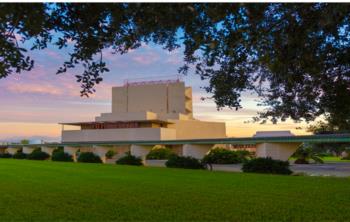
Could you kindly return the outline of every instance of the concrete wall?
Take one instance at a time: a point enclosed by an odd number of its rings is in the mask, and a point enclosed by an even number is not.
[[[105,141],[115,141],[119,140],[123,141],[128,140],[169,140],[176,139],[176,133],[174,129],[162,128],[129,128],[125,129],[108,129],[86,130],[82,130],[78,131],[74,130],[70,131],[62,131],[62,142],[72,142]]]
[[[101,159],[103,163],[106,163],[107,157],[106,159],[106,155],[105,157],[106,153],[110,150],[113,150],[113,147],[103,146],[93,146],[93,150],[94,154],[98,155]]]
[[[112,113],[127,112],[140,112],[149,111],[157,113],[185,113],[185,86],[183,82],[175,82],[177,83],[159,84],[131,85],[127,86],[117,87],[112,87]]]
[[[185,87],[184,83],[177,83],[175,84],[169,84],[168,87],[168,93],[167,91],[168,97],[168,108],[167,112],[170,113],[186,113],[185,106]]]
[[[74,158],[72,159],[76,162],[77,161],[77,157],[76,153],[79,148],[80,147],[65,146],[64,147],[64,152],[69,154]]]
[[[24,154],[29,154],[33,152],[37,147],[29,147],[23,146],[22,151]]]
[[[186,112],[185,113],[191,117],[192,119],[193,117],[193,104],[192,100],[193,102],[192,95],[192,88],[190,87],[186,87],[185,92],[185,99],[186,97],[185,108]]]
[[[6,153],[7,152],[12,155],[16,153],[17,153],[18,150],[21,150],[21,148],[15,147],[10,147],[6,149]]]
[[[41,151],[46,153],[50,155],[51,156],[53,151],[58,147],[50,147],[42,146],[41,149]]]
[[[95,118],[95,121],[128,121],[147,120],[156,120],[157,118],[157,114],[152,112],[148,112],[144,111],[145,112],[131,112],[107,113],[103,113],[99,116]]]
[[[281,160],[285,161],[289,159],[291,155],[295,152],[300,145],[302,143],[260,143],[262,144],[257,144],[256,149],[256,156],[259,157],[271,157],[272,159]]]
[[[131,155],[135,155],[134,156],[142,158],[143,162],[145,163],[146,156],[154,146],[150,145],[151,146],[143,145],[131,145],[130,150]]]
[[[176,130],[176,138],[179,139],[187,139],[216,138],[225,138],[226,136],[226,128],[225,123],[217,122],[209,122],[194,120],[170,120],[175,124],[170,124],[168,127]]]
[[[112,90],[112,113],[124,112],[128,112],[128,107],[127,109],[128,104],[128,100],[127,95],[128,97],[127,87],[113,87]]]
[[[183,156],[188,156],[193,157],[197,159],[202,159],[210,150],[213,146],[214,145],[207,145],[189,144],[184,144],[183,147]]]

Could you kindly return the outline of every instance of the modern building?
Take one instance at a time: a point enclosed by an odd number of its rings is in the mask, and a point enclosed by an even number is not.
[[[62,134],[62,142],[85,142],[108,141],[128,141],[151,140],[164,140],[195,139],[226,138],[226,130],[225,123],[221,122],[210,122],[197,120],[193,116],[192,93],[191,87],[186,87],[184,83],[179,80],[168,80],[164,81],[137,82],[131,83],[129,82],[122,86],[112,88],[112,111],[109,113],[103,113],[99,116],[95,117],[95,121],[89,122],[62,123],[63,127]],[[66,125],[77,126],[79,129],[71,130],[66,129]]]
[[[241,138],[227,137],[225,123],[201,121],[193,118],[192,97],[192,88],[185,86],[184,82],[177,80],[136,82],[127,82],[122,86],[112,88],[112,105],[110,113],[103,113],[96,117],[94,121],[86,122],[62,123],[62,143],[43,143],[23,145],[19,144],[12,144],[0,146],[0,152],[6,152],[13,154],[20,150],[24,153],[30,153],[39,148],[43,151],[51,155],[54,149],[64,146],[64,152],[71,154],[75,160],[79,153],[86,152],[92,152],[101,157],[102,161],[112,163],[127,152],[144,159],[153,147],[160,145],[169,147],[176,154],[200,159],[214,147],[220,146],[230,149],[255,149],[257,157],[270,157],[274,159],[287,160],[303,142],[325,142],[329,143],[340,142],[350,142],[350,135],[295,136],[288,131],[272,131],[258,132],[253,137]],[[106,154],[109,150],[118,153],[111,159],[107,159]],[[73,126],[76,129],[67,129]]]

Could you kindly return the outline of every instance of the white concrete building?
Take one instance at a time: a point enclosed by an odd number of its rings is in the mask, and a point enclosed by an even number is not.
[[[71,154],[76,161],[77,153],[86,152],[92,152],[101,157],[102,161],[114,163],[116,159],[128,152],[136,156],[144,158],[155,145],[166,145],[179,155],[188,156],[200,159],[214,147],[218,146],[235,149],[254,146],[257,157],[271,157],[275,159],[287,160],[302,142],[303,138],[296,140],[293,134],[288,131],[258,132],[252,138],[227,138],[225,123],[221,122],[210,122],[197,120],[193,117],[192,98],[192,89],[179,80],[166,80],[168,81],[129,82],[122,86],[112,88],[112,105],[110,113],[103,113],[96,117],[94,121],[86,122],[62,123],[62,144],[48,144],[10,145],[2,147],[3,152],[15,153],[20,149],[25,153],[30,153],[36,148],[40,147],[42,151],[51,154],[56,147],[63,146],[65,152]],[[106,158],[107,151],[114,151],[115,155],[112,160]],[[77,129],[67,129],[67,126],[73,126]]]
[[[62,138],[62,142],[85,142],[108,141],[128,141],[153,140],[201,139],[216,138],[226,138],[226,130],[225,123],[221,122],[209,122],[197,120],[193,118],[192,100],[192,91],[191,87],[186,87],[184,83],[178,80],[171,81],[149,82],[128,84],[122,86],[112,88],[112,113],[103,113],[95,118],[94,122],[63,123]],[[68,130],[64,128],[67,125],[77,126],[78,130]]]

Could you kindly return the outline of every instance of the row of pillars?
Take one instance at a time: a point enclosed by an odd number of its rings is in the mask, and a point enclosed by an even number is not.
[[[87,147],[65,146],[63,151],[73,156],[73,159],[76,161],[77,156],[76,155],[78,148],[82,152],[92,152],[99,156],[104,163],[108,161],[106,158],[106,153],[110,150],[114,150],[117,154],[115,158],[119,158],[129,151],[133,155],[141,158],[145,161],[146,156],[155,145],[133,145],[127,146],[95,146]],[[287,160],[296,150],[300,144],[298,143],[262,143],[256,145],[256,157],[270,157],[274,159],[281,160]],[[186,156],[195,157],[193,158],[201,159],[215,146],[211,144],[186,144],[178,146],[172,146],[173,151],[179,155]],[[45,152],[52,156],[53,150],[57,147],[49,147],[41,146],[41,151]],[[37,147],[22,146],[22,152],[28,154],[32,152]],[[15,147],[6,149],[8,153],[13,154],[20,150],[21,148]]]
[[[297,150],[301,143],[261,143],[256,145],[256,157],[271,157],[272,159],[281,160],[285,161],[289,159],[292,154]],[[214,146],[211,144],[182,144],[182,150],[181,154],[184,156],[188,156],[193,157],[198,159],[202,159]],[[130,151],[132,155],[140,157],[144,159],[153,146],[135,145],[131,145]]]

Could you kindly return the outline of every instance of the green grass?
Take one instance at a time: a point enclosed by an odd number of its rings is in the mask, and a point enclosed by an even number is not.
[[[213,172],[201,170],[189,170],[124,166],[95,164],[71,163],[61,163],[45,161],[39,161],[0,159],[0,221],[115,221],[261,221],[348,221],[350,217],[350,178],[331,178],[292,176],[280,176],[237,173]]]
[[[322,159],[326,162],[350,162],[350,160],[342,160],[341,157],[331,156],[327,157],[322,157]]]
[[[325,163],[334,162],[350,162],[350,160],[342,160],[341,157],[333,156],[325,156],[327,157],[322,157],[322,159]],[[290,157],[289,159],[290,163],[295,163],[293,162],[297,159],[293,157]],[[313,162],[313,160],[310,161]]]

